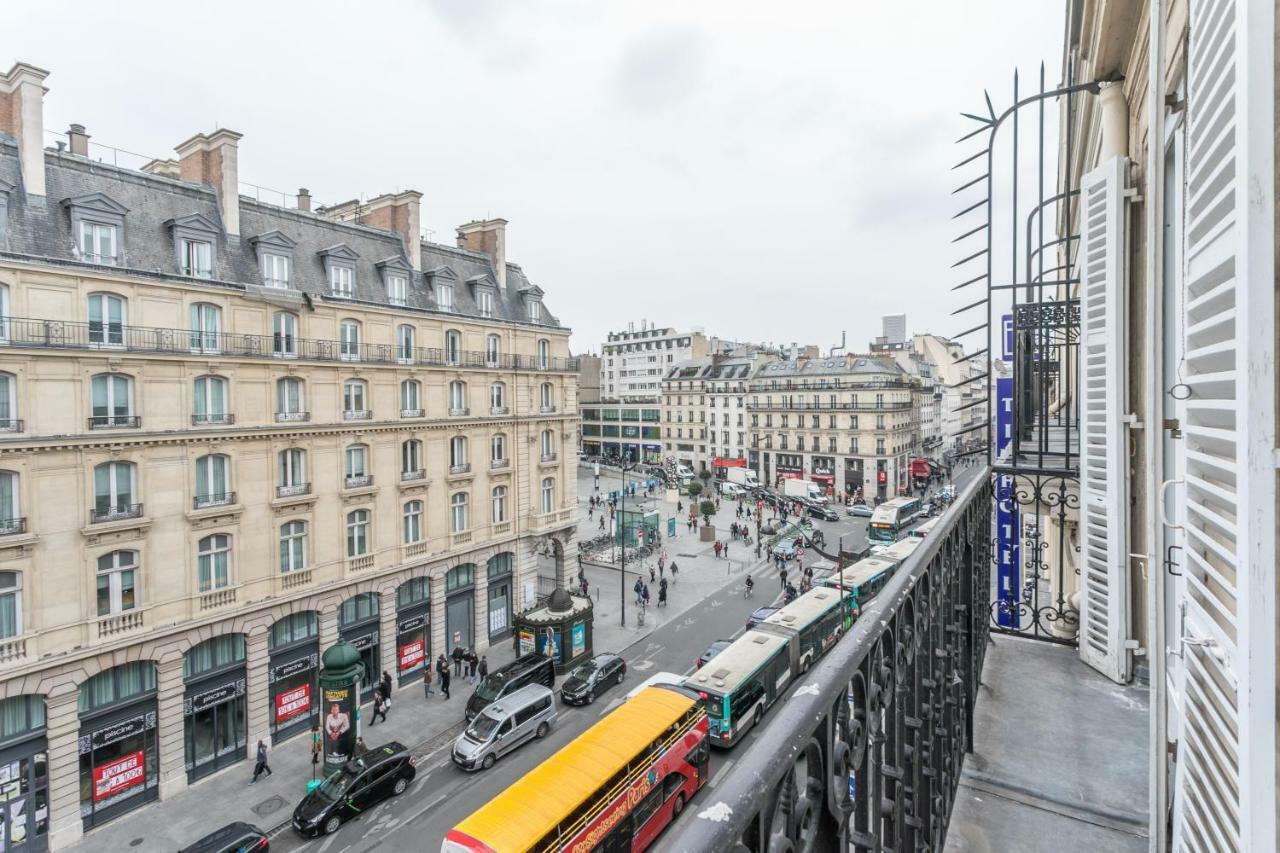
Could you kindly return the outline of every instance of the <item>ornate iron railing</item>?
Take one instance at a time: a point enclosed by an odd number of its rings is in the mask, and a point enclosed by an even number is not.
[[[972,742],[973,712],[988,638],[989,561],[992,487],[985,471],[971,481],[925,541],[861,614],[851,629],[767,716],[765,727],[733,755],[734,763],[658,841],[661,851],[879,851],[942,850],[964,756]]]

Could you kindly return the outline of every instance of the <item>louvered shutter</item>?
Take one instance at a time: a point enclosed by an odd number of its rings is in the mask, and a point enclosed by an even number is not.
[[[1181,643],[1185,672],[1175,789],[1174,850],[1184,851],[1276,851],[1276,726],[1275,373],[1274,214],[1274,8],[1271,0],[1199,0],[1191,4],[1188,76],[1184,315],[1186,350],[1182,381],[1191,388],[1184,425],[1185,481],[1185,633]]]
[[[1129,637],[1129,590],[1127,560],[1128,465],[1126,428],[1122,418],[1126,405],[1124,377],[1127,363],[1125,340],[1125,187],[1129,160],[1116,156],[1085,175],[1081,183],[1080,242],[1077,264],[1080,278],[1082,362],[1080,379],[1081,421],[1081,590],[1079,651],[1084,662],[1120,683],[1130,679],[1130,655],[1125,643]]]

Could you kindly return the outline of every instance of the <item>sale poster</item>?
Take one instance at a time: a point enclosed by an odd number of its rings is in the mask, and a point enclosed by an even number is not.
[[[295,688],[277,694],[275,701],[275,711],[276,721],[278,725],[308,712],[311,706],[311,684],[303,684]]]
[[[99,802],[145,782],[145,759],[143,750],[138,750],[106,764],[95,767],[93,771],[94,801]]]
[[[399,647],[399,668],[403,671],[411,670],[423,663],[425,654],[424,640],[416,640]]]

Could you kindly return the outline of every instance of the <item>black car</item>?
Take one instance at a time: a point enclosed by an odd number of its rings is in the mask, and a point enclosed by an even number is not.
[[[828,507],[820,505],[809,506],[808,512],[810,516],[819,519],[830,522],[839,521],[840,517],[838,513]]]
[[[182,849],[179,853],[262,853],[269,850],[268,836],[259,828],[251,824],[243,822],[234,822],[223,827]]]
[[[549,688],[553,687],[555,678],[554,665],[551,659],[545,655],[529,653],[492,672],[479,683],[464,708],[465,719],[469,722],[491,703],[525,686],[532,684],[541,684]]]
[[[583,705],[593,703],[600,692],[615,684],[621,684],[625,676],[626,666],[625,662],[620,656],[610,653],[603,653],[578,665],[568,675],[562,685],[561,698],[564,703],[572,705]]]
[[[408,749],[398,742],[389,742],[347,762],[341,769],[332,773],[304,797],[294,810],[292,824],[295,830],[307,837],[334,833],[344,821],[368,811],[383,799],[403,793],[416,774],[413,758]]]
[[[767,606],[759,608],[753,612],[746,622],[746,629],[751,630],[759,623],[765,620],[780,609],[775,607]]]
[[[732,644],[732,640],[717,640],[709,646],[707,650],[699,656],[696,662],[696,667],[700,668],[713,658]]]

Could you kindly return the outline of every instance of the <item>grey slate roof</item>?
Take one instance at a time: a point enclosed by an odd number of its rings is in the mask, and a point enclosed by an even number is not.
[[[884,358],[848,355],[827,358],[777,361],[762,365],[755,374],[755,378],[763,379],[820,376],[836,376],[865,374],[896,374],[903,377],[907,373],[891,358]]]
[[[31,203],[19,189],[8,192],[6,227],[0,227],[0,253],[45,259],[62,264],[92,267],[77,260],[70,219],[63,200],[99,194],[126,209],[121,264],[110,269],[180,280],[170,223],[195,215],[216,224],[213,280],[182,279],[198,285],[240,289],[263,285],[257,244],[280,251],[292,241],[290,287],[321,301],[344,302],[327,297],[330,290],[321,252],[343,245],[355,256],[356,281],[354,301],[387,306],[382,268],[402,269],[409,279],[408,308],[429,311],[438,307],[432,282],[448,281],[454,287],[452,315],[478,317],[475,287],[487,281],[495,294],[491,319],[528,323],[527,298],[542,293],[516,264],[507,263],[507,288],[499,291],[491,258],[482,253],[426,242],[420,244],[422,273],[411,273],[400,234],[352,223],[331,221],[317,214],[287,209],[240,197],[240,238],[228,239],[223,232],[216,193],[209,187],[96,162],[69,153],[46,150],[47,195],[43,204]],[[11,135],[0,134],[0,185],[21,186],[17,147]],[[560,322],[543,304],[539,326],[561,328]]]

